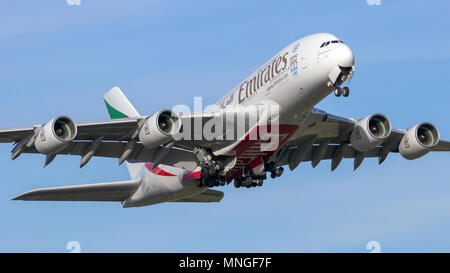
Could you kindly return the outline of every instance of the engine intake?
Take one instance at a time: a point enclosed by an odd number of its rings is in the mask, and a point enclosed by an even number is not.
[[[181,126],[181,122],[178,116],[173,112],[169,110],[165,110],[158,112],[148,118],[147,119],[142,127],[139,132],[139,139],[144,146],[149,148],[153,148],[165,144],[171,140],[173,135],[177,134],[179,131]]]
[[[440,136],[438,129],[431,123],[427,122],[423,122],[416,125],[406,130],[406,132],[399,144],[399,151],[402,156],[406,159],[412,160],[420,157],[426,154],[439,142]]]
[[[384,142],[391,132],[391,124],[388,118],[381,114],[373,114],[357,121],[353,130],[350,137],[350,142],[353,148],[361,152],[365,152],[376,147]]]
[[[35,140],[35,147],[38,152],[46,154],[50,154],[58,152],[63,149],[76,137],[77,133],[77,127],[73,120],[68,117],[64,116],[60,116],[51,120],[43,125],[40,130]]]

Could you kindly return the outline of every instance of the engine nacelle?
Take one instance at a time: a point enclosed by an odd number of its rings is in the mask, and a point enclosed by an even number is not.
[[[427,122],[423,122],[416,125],[406,130],[406,132],[399,144],[399,151],[402,156],[406,159],[411,160],[416,159],[426,154],[439,142],[440,136],[438,129],[431,123]]]
[[[35,139],[34,145],[37,151],[44,154],[50,154],[58,152],[63,149],[76,137],[77,133],[77,129],[76,125],[73,120],[68,117],[64,116],[54,118],[43,125]]]
[[[376,147],[384,142],[386,138],[390,135],[391,131],[391,124],[388,118],[381,114],[373,114],[357,121],[353,130],[350,137],[350,142],[353,148],[361,152],[365,152]]]
[[[148,118],[143,125],[139,132],[139,139],[142,144],[146,147],[150,148],[154,148],[167,143],[171,140],[173,135],[179,132],[181,126],[181,122],[178,116],[173,112],[169,110],[164,110],[159,112],[158,112]]]

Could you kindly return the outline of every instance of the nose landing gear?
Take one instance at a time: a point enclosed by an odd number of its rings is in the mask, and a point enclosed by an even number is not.
[[[336,87],[334,90],[334,93],[336,97],[340,97],[342,94],[342,89],[340,87]]]
[[[342,88],[338,86],[338,87],[335,88],[334,93],[336,97],[340,97],[342,94],[344,97],[348,97],[350,92],[350,91],[349,87],[344,87]]]
[[[343,87],[342,90],[342,94],[344,97],[348,97],[350,92],[350,91],[349,87]]]
[[[350,81],[353,76],[354,70],[353,66],[351,67],[345,67],[337,66],[339,67],[335,67],[330,73],[329,76],[329,80],[327,83],[327,87],[331,89],[334,88],[334,93],[336,97],[340,97],[341,95],[345,97],[349,96],[350,91],[348,87],[341,87],[343,88],[339,87],[346,81],[350,82]]]

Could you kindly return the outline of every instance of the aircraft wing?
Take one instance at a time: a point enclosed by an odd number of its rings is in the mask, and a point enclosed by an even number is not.
[[[146,117],[118,119],[80,123],[76,124],[77,129],[77,133],[74,139],[62,149],[58,150],[55,154],[84,156],[90,151],[90,147],[97,141],[99,142],[91,156],[95,156],[117,158],[121,158],[127,145],[131,140],[136,138],[138,131]],[[36,125],[31,127],[12,129],[0,130],[0,143],[14,143],[15,147],[12,151],[13,160],[22,153],[40,153],[34,144],[34,139],[38,137],[39,131],[42,125]],[[158,152],[164,148],[160,147],[152,148],[147,148],[138,141],[134,145],[132,151],[126,157],[127,160],[147,161],[153,161]],[[191,161],[195,161],[191,152],[183,148],[171,147],[170,157],[166,157],[161,163],[169,165],[177,165],[177,162]],[[186,167],[194,167],[188,164]],[[20,153],[16,153],[20,149]]]
[[[434,151],[450,151],[450,142],[448,141],[440,140],[438,144],[434,147],[431,149]]]
[[[136,191],[142,180],[131,180],[129,181],[112,182],[93,184],[57,187],[37,189],[26,192],[14,198],[13,200],[36,201],[123,201]]]
[[[119,119],[100,121],[81,123],[76,124],[78,132],[75,140],[93,140],[100,136],[104,136],[104,140],[124,140],[129,139],[131,135],[137,128],[139,120],[146,117],[139,118],[135,118]],[[40,125],[34,125],[36,126],[23,128],[0,130],[0,143],[18,142],[28,136],[34,134],[35,128],[42,126]]]
[[[360,152],[350,145],[350,136],[357,122],[355,119],[349,119],[329,114],[319,109],[313,109],[313,110],[303,126],[308,128],[301,131],[301,134],[296,136],[288,142],[279,154],[278,166],[289,165],[291,170],[295,169],[301,161],[311,161],[314,168],[321,160],[331,159],[331,170],[337,168],[343,158],[354,158],[354,169],[358,168],[362,162],[366,157],[377,157],[380,165],[385,159],[390,152],[399,153],[399,144],[406,133],[406,130],[392,129],[388,137],[379,145],[364,152]],[[431,151],[450,151],[450,141],[439,140],[435,146],[429,149]]]
[[[209,202],[220,202],[224,195],[225,194],[221,191],[209,189],[197,195],[190,197],[177,200],[170,202],[198,202],[202,203]]]
[[[208,140],[202,133],[203,126],[213,119],[218,120],[228,126],[235,127],[234,120],[230,123],[225,117],[229,112],[238,115],[252,115],[249,111],[233,109],[227,112],[223,111],[198,113],[190,113],[179,115],[182,126],[189,127],[189,134],[175,141],[170,147],[158,146],[154,148],[146,148],[139,140],[138,134],[144,123],[150,116],[144,116],[80,123],[76,123],[76,136],[64,147],[51,153],[52,157],[47,156],[46,165],[52,161],[55,155],[78,155],[82,157],[80,166],[83,166],[94,156],[118,158],[120,163],[125,160],[132,160],[150,162],[157,161],[162,164],[193,170],[196,166],[196,159],[191,151],[197,146],[219,149],[232,143],[235,139],[215,141]],[[46,124],[29,127],[13,129],[0,130],[0,143],[12,143],[16,144],[11,152],[13,160],[22,153],[42,153],[36,148],[35,140],[40,137],[42,127]],[[200,130],[193,128],[198,123]]]
[[[197,165],[198,160],[192,151],[195,146],[218,149],[229,146],[232,140],[210,140],[192,135],[187,140],[183,139],[176,141],[169,147],[161,146],[153,148],[148,148],[138,141],[134,141],[132,148],[128,150],[130,142],[136,140],[143,123],[149,116],[80,123],[76,124],[77,133],[74,139],[62,149],[53,154],[81,155],[81,167],[89,161],[90,157],[94,156],[118,158],[121,164],[125,159],[148,162],[153,162],[188,169],[194,169]],[[332,159],[332,171],[337,167],[343,158],[355,158],[355,170],[366,157],[378,157],[380,165],[390,152],[398,152],[399,144],[405,134],[405,130],[392,130],[389,136],[379,145],[363,153],[359,152],[350,145],[350,135],[355,127],[356,120],[335,116],[314,108],[300,130],[300,134],[296,135],[286,143],[277,155],[276,161],[278,166],[287,164],[293,170],[301,161],[311,161],[314,168],[322,159]],[[0,142],[12,142],[16,145],[12,151],[13,159],[22,153],[39,153],[33,142],[38,135],[42,124],[26,128],[0,130]],[[180,115],[182,125],[199,123],[202,129],[210,120],[217,118],[221,119],[224,113],[211,112],[213,113],[188,114]],[[433,151],[450,151],[450,142],[441,140],[429,150]],[[54,158],[47,155],[46,164],[50,163]],[[248,115],[252,113],[243,111],[241,115]],[[251,127],[247,126],[245,132]]]
[[[135,180],[103,183],[81,185],[44,188],[28,191],[14,198],[13,200],[34,201],[114,201],[121,202],[125,200],[135,192],[141,183],[140,179]],[[216,190],[209,189],[199,194],[193,196],[172,201],[170,202],[199,202],[203,203],[210,202],[220,202],[224,195],[224,193]]]

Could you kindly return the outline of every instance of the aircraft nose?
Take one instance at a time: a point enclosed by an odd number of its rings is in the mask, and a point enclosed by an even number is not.
[[[354,64],[354,56],[352,51],[348,46],[344,44],[340,44],[339,48],[336,49],[336,52],[337,64],[342,67],[352,67]]]

